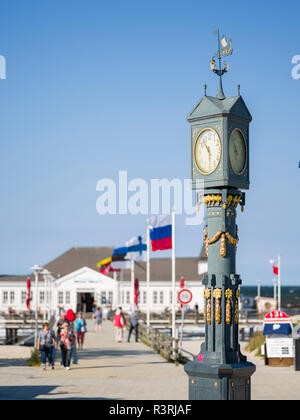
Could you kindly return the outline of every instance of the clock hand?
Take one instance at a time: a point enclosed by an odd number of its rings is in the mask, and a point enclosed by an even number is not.
[[[238,150],[236,145],[234,141],[233,143],[234,149],[235,149],[235,153],[238,154]]]

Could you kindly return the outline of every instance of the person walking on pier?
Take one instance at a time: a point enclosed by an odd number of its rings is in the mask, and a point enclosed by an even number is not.
[[[45,372],[46,369],[47,359],[50,367],[51,366],[53,371],[55,364],[55,353],[54,349],[58,348],[57,347],[57,342],[56,337],[54,331],[49,328],[49,324],[44,322],[43,326],[43,330],[39,332],[37,343],[37,347],[40,352],[41,352],[42,364],[43,369]]]
[[[98,332],[102,332],[102,328],[103,314],[103,310],[99,307],[97,307],[97,309],[94,314],[93,316],[95,320],[95,331]]]
[[[72,349],[74,348],[74,344],[76,340],[75,336],[72,332],[70,327],[68,323],[65,323],[61,332],[60,337],[60,346],[62,355],[63,365],[65,370],[70,370],[71,359],[72,353]]]
[[[124,316],[121,311],[121,308],[118,308],[115,315],[114,316],[114,325],[116,334],[115,337],[117,343],[121,343],[123,339],[123,330],[125,327],[125,320]]]
[[[66,322],[67,320],[69,324],[69,328],[72,334],[75,336],[76,328],[75,322],[76,318],[76,316],[73,310],[71,309],[69,309],[66,314]],[[72,350],[71,356],[73,360],[73,364],[78,364],[77,348],[76,344],[76,340],[75,340]]]
[[[138,328],[139,318],[140,320],[139,314],[137,310],[137,308],[136,307],[132,313],[131,312],[130,319],[130,327],[128,337],[128,344],[130,341],[131,335],[133,330],[135,330],[135,341],[138,342]]]
[[[63,327],[63,326],[66,322],[69,323],[68,319],[67,321],[66,318],[66,314],[65,312],[61,312],[60,315],[59,321],[58,319],[56,326],[57,326],[57,336],[59,339],[61,331]]]
[[[87,332],[86,321],[83,317],[83,314],[79,312],[76,321],[75,320],[76,325],[76,331],[77,339],[78,349],[81,350],[83,349],[84,340],[86,332]]]

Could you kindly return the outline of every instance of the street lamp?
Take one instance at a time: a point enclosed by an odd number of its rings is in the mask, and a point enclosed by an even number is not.
[[[34,271],[35,281],[35,290],[36,300],[35,319],[35,337],[34,344],[35,350],[37,347],[38,327],[38,306],[39,302],[38,293],[38,276],[44,269],[41,267],[37,265],[35,265],[30,269]]]
[[[45,318],[45,314],[47,310],[48,311],[47,317],[48,321],[50,321],[52,314],[52,291],[53,281],[54,279],[50,272],[46,269],[44,269],[42,273],[42,274],[44,278],[46,287],[45,294],[45,300],[47,308],[45,306],[44,316]]]
[[[259,279],[257,282],[258,285],[257,290],[257,297],[260,298],[261,296],[261,282]]]

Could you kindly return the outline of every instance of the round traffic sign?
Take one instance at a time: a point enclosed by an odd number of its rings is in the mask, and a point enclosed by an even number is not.
[[[183,304],[187,304],[191,302],[192,298],[192,294],[190,290],[186,289],[182,289],[178,294],[178,298],[179,302]]]

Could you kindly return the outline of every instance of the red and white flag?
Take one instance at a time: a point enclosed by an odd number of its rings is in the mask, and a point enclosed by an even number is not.
[[[277,261],[273,260],[268,261],[270,262],[271,265],[272,263],[273,274],[278,276],[279,274],[279,269]]]

